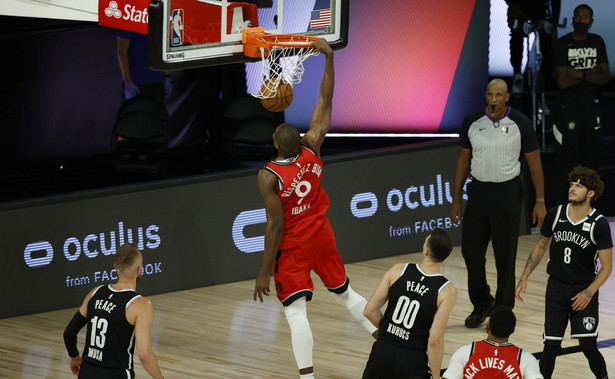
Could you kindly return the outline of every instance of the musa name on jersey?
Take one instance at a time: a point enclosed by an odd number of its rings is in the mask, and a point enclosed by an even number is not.
[[[437,298],[440,292],[450,281],[441,274],[425,274],[417,264],[406,264],[399,278],[389,289],[388,304],[385,312],[380,322],[378,339],[401,347],[426,351],[429,333],[437,308]]]
[[[598,250],[612,248],[612,241],[609,224],[605,217],[594,209],[584,218],[577,222],[573,222],[568,215],[570,204],[558,206],[547,213],[541,232],[543,236],[552,238],[549,252],[550,256],[547,268],[548,274],[561,281],[577,284],[587,283],[593,281],[598,271],[597,261],[598,255]]]
[[[134,326],[129,323],[126,318],[126,310],[130,304],[140,296],[136,291],[128,289],[117,291],[109,285],[97,287],[88,303],[87,310],[88,321],[86,339],[83,360],[96,365],[107,367],[133,370],[134,344]]]
[[[304,146],[299,146],[299,152],[295,157],[281,161],[271,161],[263,168],[273,173],[278,179],[278,194],[282,202],[284,213],[284,229],[279,248],[286,249],[301,245],[305,241],[324,223],[329,203],[328,196],[320,184],[322,176],[323,162],[312,150]]]

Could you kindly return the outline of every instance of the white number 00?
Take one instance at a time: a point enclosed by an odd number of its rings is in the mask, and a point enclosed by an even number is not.
[[[402,324],[407,329],[411,329],[414,323],[420,307],[420,303],[416,300],[411,300],[406,296],[401,296],[398,300],[397,304],[392,316],[392,321],[398,324]]]

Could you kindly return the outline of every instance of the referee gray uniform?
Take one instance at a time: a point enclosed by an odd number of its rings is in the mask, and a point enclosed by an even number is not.
[[[519,229],[520,211],[522,203],[523,193],[520,177],[521,168],[520,155],[538,150],[539,144],[530,120],[517,110],[508,107],[508,111],[499,121],[493,120],[484,110],[473,113],[466,117],[463,123],[459,142],[463,148],[471,149],[470,173],[472,180],[467,185],[467,193],[468,199],[463,216],[462,231],[462,252],[468,272],[468,287],[470,300],[476,309],[488,309],[494,300],[487,282],[485,268],[487,247],[490,239],[492,242],[497,272],[497,288],[495,296],[495,305],[514,306],[515,276],[515,264]]]

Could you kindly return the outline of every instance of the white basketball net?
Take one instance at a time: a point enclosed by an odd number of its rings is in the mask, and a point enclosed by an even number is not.
[[[301,82],[303,74],[305,70],[303,63],[308,57],[318,55],[318,51],[310,47],[304,47],[300,48],[294,47],[293,42],[278,42],[289,46],[273,46],[267,58],[265,58],[265,48],[260,47],[262,62],[262,82],[258,93],[253,93],[252,96],[262,99],[275,97],[278,85],[283,80],[292,86]],[[298,41],[305,44],[305,41]]]

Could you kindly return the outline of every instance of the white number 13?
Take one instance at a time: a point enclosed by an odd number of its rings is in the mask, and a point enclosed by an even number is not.
[[[108,321],[104,318],[100,318],[96,316],[91,319],[92,326],[90,338],[90,344],[99,348],[104,348],[106,340],[106,336],[105,336],[108,326]]]

